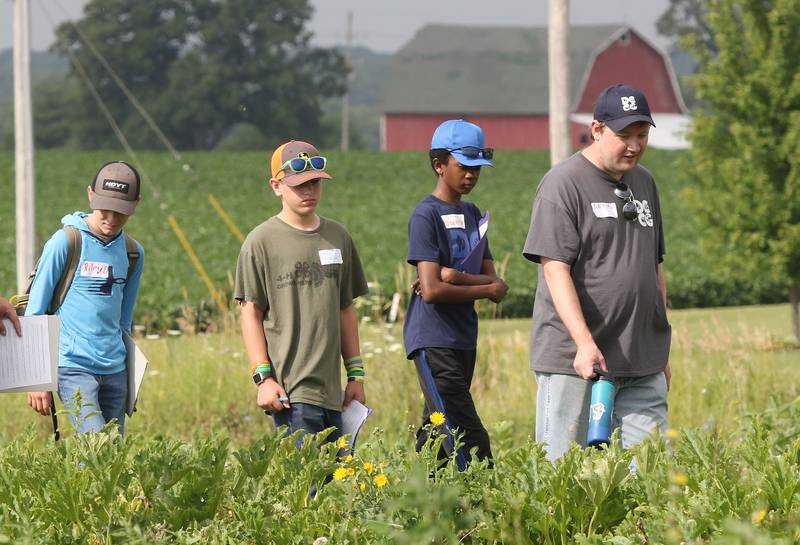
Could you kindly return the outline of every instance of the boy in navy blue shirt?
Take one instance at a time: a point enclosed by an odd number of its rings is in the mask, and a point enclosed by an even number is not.
[[[484,298],[499,303],[509,288],[496,274],[488,243],[480,260],[480,270],[471,274],[463,270],[464,260],[480,241],[479,227],[480,211],[474,204],[460,200],[477,185],[481,166],[492,166],[493,149],[484,147],[484,136],[481,127],[463,120],[447,120],[434,131],[430,153],[431,165],[437,176],[437,184],[432,194],[424,198],[413,211],[408,224],[408,262],[417,268],[417,278],[409,305],[404,327],[404,340],[407,357],[414,360],[425,401],[422,426],[428,424],[432,413],[443,413],[445,421],[441,428],[447,437],[443,444],[447,454],[452,455],[454,440],[452,430],[463,435],[464,448],[455,453],[458,468],[463,471],[469,462],[471,449],[476,448],[478,459],[491,458],[489,436],[478,415],[470,391],[476,356],[478,322],[473,301]],[[427,435],[420,429],[417,434],[417,450],[426,442]]]

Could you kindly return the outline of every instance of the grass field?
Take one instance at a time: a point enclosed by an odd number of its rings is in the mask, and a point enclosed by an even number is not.
[[[187,171],[162,152],[141,154],[145,172],[153,182],[143,189],[143,201],[127,230],[146,246],[146,265],[135,322],[160,330],[176,326],[176,318],[182,315],[184,302],[196,310],[200,301],[211,297],[166,221],[169,214],[173,214],[217,287],[228,293],[240,244],[208,201],[213,194],[241,231],[246,232],[279,210],[279,203],[265,184],[267,153],[192,153],[186,155]],[[325,186],[320,212],[342,222],[354,236],[369,279],[375,284],[375,292],[386,296],[406,285],[400,279],[412,272],[405,263],[407,218],[417,201],[432,190],[435,180],[424,153],[328,152],[330,169],[335,180]],[[491,244],[497,262],[508,261],[504,271],[511,290],[502,308],[505,316],[528,317],[537,269],[520,256],[530,218],[530,207],[535,190],[550,161],[546,152],[502,152],[498,154],[495,169],[484,169],[480,182],[470,199],[492,212]],[[673,303],[678,306],[704,304],[732,304],[758,301],[761,293],[748,283],[719,295],[720,284],[726,285],[697,248],[698,234],[679,192],[688,182],[677,163],[681,153],[649,150],[644,162],[658,180],[665,219],[668,256],[665,263]],[[85,189],[99,164],[121,155],[117,152],[41,151],[36,154],[37,196],[37,234],[42,244],[60,225],[59,218],[73,210],[87,210]],[[13,154],[0,152],[0,217],[8,219],[0,224],[0,294],[10,295],[15,282],[13,200]]]
[[[789,347],[789,310],[787,305],[672,311],[673,337],[671,360],[674,375],[670,401],[670,426],[694,428],[716,420],[723,428],[734,425],[734,418],[766,408],[773,397],[778,404],[800,396],[800,384],[791,379],[800,361],[800,354]],[[165,434],[187,441],[197,432],[227,434],[235,444],[245,444],[260,436],[270,424],[254,405],[254,390],[248,376],[249,368],[238,331],[233,325],[221,333],[137,341],[151,361],[137,413],[127,425],[131,434]],[[473,394],[488,428],[510,425],[514,439],[522,443],[533,432],[535,383],[528,368],[529,320],[482,321]],[[392,441],[406,437],[408,426],[417,426],[423,403],[412,364],[405,359],[402,344],[402,323],[392,327],[363,321],[361,328],[363,353],[369,369],[368,398],[376,410],[368,425],[372,429],[381,427]],[[6,394],[0,398],[3,416],[0,432],[8,439],[34,425],[42,438],[46,437],[50,420],[38,418],[28,409],[21,394]]]
[[[128,423],[126,439],[118,442],[105,435],[72,437],[52,443],[48,421],[24,406],[24,394],[0,395],[0,543],[257,543],[450,544],[465,543],[637,545],[641,543],[750,544],[780,545],[800,542],[800,403],[797,380],[798,351],[789,344],[788,306],[776,306],[670,311],[674,332],[668,442],[655,441],[629,451],[572,451],[553,468],[530,438],[533,432],[535,385],[527,364],[529,320],[483,321],[473,394],[491,435],[497,465],[492,471],[476,463],[463,475],[449,467],[435,471],[433,449],[416,455],[411,446],[422,403],[415,375],[400,346],[400,327],[364,321],[361,330],[368,370],[367,399],[374,409],[353,460],[337,461],[332,449],[317,450],[312,442],[300,450],[274,436],[270,420],[257,409],[235,320],[218,333],[138,341],[151,361],[140,398],[139,411]],[[312,499],[308,488],[332,473],[335,480]],[[628,471],[635,457],[637,473]]]

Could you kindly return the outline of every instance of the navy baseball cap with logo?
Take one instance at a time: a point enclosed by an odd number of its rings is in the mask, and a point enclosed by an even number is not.
[[[466,166],[495,166],[486,156],[491,157],[493,153],[489,148],[484,148],[484,137],[483,130],[477,125],[462,119],[448,120],[439,125],[435,130],[432,138],[431,149],[447,149],[460,164]]]
[[[633,87],[622,84],[617,84],[608,87],[601,92],[597,99],[594,111],[594,119],[603,123],[614,131],[620,131],[632,123],[641,122],[646,122],[655,127],[647,100],[643,92]]]
[[[90,205],[93,210],[111,210],[126,215],[132,215],[139,201],[140,187],[140,176],[134,167],[123,161],[108,162],[100,168],[91,185],[93,192],[90,201]]]

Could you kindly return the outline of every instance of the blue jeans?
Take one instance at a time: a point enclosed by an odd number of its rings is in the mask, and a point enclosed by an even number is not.
[[[569,450],[572,441],[586,447],[592,382],[573,375],[542,373],[536,373],[537,392],[535,440],[544,444],[548,459],[554,462]],[[649,376],[630,378],[614,378],[616,388],[612,424],[613,428],[619,428],[623,449],[644,441],[654,430],[667,431],[667,392],[665,374],[661,372]]]
[[[69,411],[69,419],[77,433],[94,432],[100,431],[111,420],[116,419],[120,434],[124,433],[125,413],[128,388],[127,370],[108,375],[100,375],[74,368],[58,367],[58,393],[60,398]],[[76,414],[75,394],[80,390],[81,404]]]
[[[327,437],[326,442],[335,442],[341,437],[342,421],[341,412],[323,408],[315,405],[304,403],[292,403],[290,408],[274,413],[273,417],[276,426],[287,426],[287,435],[303,429],[296,442],[298,448],[302,445],[303,437],[309,433],[317,433],[331,427],[335,427],[334,431]]]

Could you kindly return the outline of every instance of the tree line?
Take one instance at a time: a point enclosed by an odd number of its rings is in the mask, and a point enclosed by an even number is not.
[[[343,56],[336,49],[311,46],[311,33],[306,27],[313,11],[308,0],[157,0],[134,2],[123,0],[90,0],[80,21],[60,24],[52,50],[72,59],[67,80],[55,78],[40,82],[34,89],[35,138],[38,147],[72,146],[89,150],[118,145],[107,120],[100,113],[97,99],[82,76],[84,72],[134,148],[160,148],[160,143],[139,113],[133,107],[102,61],[112,68],[178,149],[212,149],[232,128],[244,123],[258,128],[267,146],[290,134],[303,134],[306,138],[321,139],[326,128],[321,124],[323,100],[343,94],[348,70]]]

